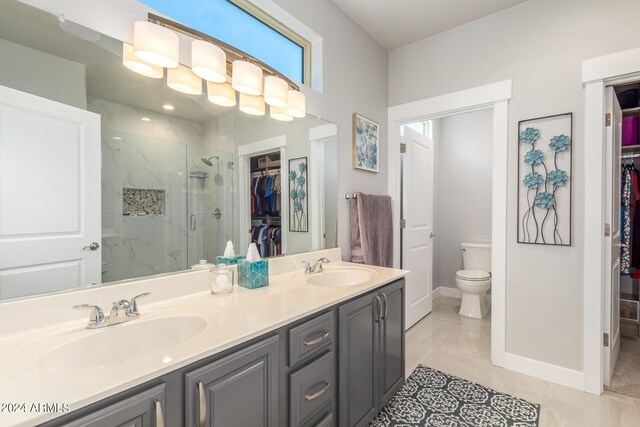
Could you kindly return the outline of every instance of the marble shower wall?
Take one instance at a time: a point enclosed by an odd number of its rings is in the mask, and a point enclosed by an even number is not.
[[[102,116],[102,166],[103,282],[107,282],[186,269],[201,259],[213,259],[220,254],[226,227],[224,220],[231,221],[232,215],[224,213],[232,208],[225,205],[225,187],[232,184],[232,171],[227,166],[233,159],[233,153],[215,150],[219,139],[216,118],[205,124],[207,129],[205,139],[202,124],[94,98],[88,98],[88,109]],[[123,215],[123,188],[164,191],[164,213],[157,211],[150,215]],[[220,166],[208,167],[200,160],[214,155],[221,157]],[[213,212],[218,206],[222,213],[220,220],[215,219]],[[141,117],[148,117],[151,121],[142,121]]]

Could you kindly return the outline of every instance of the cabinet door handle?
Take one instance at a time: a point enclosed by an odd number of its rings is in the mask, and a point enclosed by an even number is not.
[[[164,420],[162,406],[161,402],[157,399],[155,399],[155,409],[156,427],[164,427]]]
[[[376,295],[375,297],[375,301],[377,302],[378,311],[376,315],[375,313],[374,319],[376,323],[380,321],[381,320],[382,304],[380,296]]]
[[[198,381],[199,403],[199,427],[205,427],[206,419],[206,399],[203,382]]]
[[[310,395],[305,395],[305,399],[308,401],[311,401],[316,399],[320,397],[326,393],[330,386],[330,383],[326,382],[324,387],[315,393]]]
[[[388,302],[386,294],[384,294],[383,292],[382,297],[384,301],[384,305],[383,314],[381,315],[381,319],[384,320],[387,318],[388,310]]]
[[[304,341],[304,345],[307,346],[314,346],[321,343],[326,340],[329,336],[331,331],[327,331],[327,332],[320,336],[314,339],[308,341]]]

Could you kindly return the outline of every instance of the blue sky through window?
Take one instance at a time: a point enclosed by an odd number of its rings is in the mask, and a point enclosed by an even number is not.
[[[264,62],[288,77],[299,82],[303,81],[303,47],[295,43],[235,5],[226,0],[188,0],[184,1],[166,0],[138,0],[142,3],[194,29],[209,35],[233,46]]]

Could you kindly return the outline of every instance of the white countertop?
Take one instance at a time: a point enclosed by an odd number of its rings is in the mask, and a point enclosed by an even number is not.
[[[192,363],[230,348],[309,315],[347,300],[405,276],[408,272],[404,270],[367,266],[362,266],[375,272],[373,280],[359,285],[344,287],[324,287],[307,284],[303,274],[288,272],[270,276],[270,286],[250,291],[235,285],[233,293],[223,296],[210,294],[209,289],[202,289],[177,297],[139,302],[140,318],[126,323],[96,330],[86,330],[88,311],[60,323],[49,323],[45,328],[33,328],[16,333],[0,335],[0,404],[12,403],[25,404],[25,412],[6,412],[7,408],[0,408],[0,426],[30,426],[64,415],[60,413],[31,412],[32,403],[65,404],[73,411]],[[133,358],[117,365],[88,369],[74,369],[69,372],[49,372],[42,364],[45,354],[65,342],[104,332],[111,328],[126,327],[134,322],[143,322],[168,316],[193,316],[206,320],[207,326],[200,334],[166,351]],[[66,299],[53,304],[61,310],[69,310],[71,303],[78,303],[83,298],[83,291],[66,294]],[[154,292],[152,280],[141,281],[141,287],[135,287],[135,282],[127,284],[127,296],[139,290]],[[21,309],[19,300],[7,313],[16,313],[35,308],[28,300]],[[283,263],[299,265],[299,255],[289,261],[284,259],[270,271],[281,272]],[[184,273],[200,283],[207,273]],[[36,298],[41,307],[45,307],[48,298],[62,300],[64,296]],[[174,278],[185,279],[176,275],[162,278],[165,287]],[[354,264],[333,261],[331,267]],[[122,348],[123,352],[135,354],[135,348]],[[339,252],[327,251],[335,259]],[[13,322],[19,323],[20,319],[14,318]]]

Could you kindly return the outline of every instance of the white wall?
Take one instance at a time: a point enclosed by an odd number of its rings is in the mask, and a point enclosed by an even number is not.
[[[466,242],[491,243],[492,161],[492,127],[493,115],[490,109],[441,118],[434,121],[434,230],[436,234],[434,241],[433,288],[441,286],[456,288],[455,273],[462,268],[462,254],[459,243]]]
[[[339,161],[338,193],[342,194],[346,192],[359,191],[374,194],[385,194],[387,190],[386,156],[387,114],[388,52],[380,46],[333,3],[327,0],[260,0],[270,6],[269,11],[282,21],[285,15],[296,19],[322,37],[321,43],[324,52],[322,63],[323,92],[318,92],[305,86],[302,90],[307,95],[307,112],[338,125],[339,141],[338,147]],[[133,23],[137,20],[146,20],[147,7],[134,0],[57,0],[54,5],[48,0],[22,0],[23,2],[43,9],[65,14],[68,19],[94,29],[117,39],[132,42],[133,34]],[[381,146],[380,150],[381,172],[377,174],[353,170],[351,166],[352,134],[352,115],[355,111],[380,123]],[[346,260],[350,257],[349,218],[348,203],[338,204],[339,223],[338,228],[338,243]],[[181,55],[181,60],[188,60],[186,49]]]
[[[389,97],[391,106],[507,79],[513,79],[513,96],[510,103],[508,210],[506,352],[576,370],[582,371],[583,302],[583,220],[580,214],[584,208],[584,171],[583,162],[584,94],[581,84],[581,62],[586,59],[640,46],[640,27],[637,23],[640,12],[640,3],[636,0],[531,0],[518,6],[390,52],[390,72]],[[573,188],[572,247],[556,247],[516,244],[517,218],[516,208],[517,180],[517,124],[519,120],[567,112],[574,112],[573,147]]]
[[[6,86],[42,97],[84,109],[86,108],[85,65],[58,57],[24,46],[0,39],[0,58],[2,58],[2,66],[0,66],[0,85]]]

